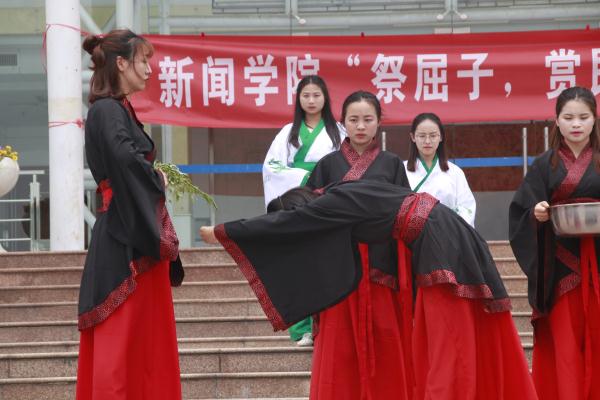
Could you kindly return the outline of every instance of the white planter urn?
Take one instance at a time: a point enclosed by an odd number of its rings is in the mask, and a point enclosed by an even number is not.
[[[19,175],[19,167],[18,162],[8,157],[4,157],[0,159],[0,198],[6,194],[13,189],[17,182]]]

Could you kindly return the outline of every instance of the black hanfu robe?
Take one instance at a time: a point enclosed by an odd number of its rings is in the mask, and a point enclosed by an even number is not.
[[[150,268],[160,260],[176,261],[178,257],[178,240],[165,208],[165,190],[161,174],[152,167],[155,155],[154,143],[143,130],[143,126],[137,119],[128,102],[120,102],[110,97],[95,101],[89,111],[85,130],[86,158],[103,200],[95,223],[82,277],[79,301],[79,329],[85,329],[103,321],[118,307],[135,288],[134,276]],[[172,269],[183,273],[178,261]]]
[[[323,195],[303,207],[288,211],[282,211],[249,219],[230,222],[216,226],[215,235],[242,269],[258,297],[265,312],[276,330],[284,329],[295,322],[335,304],[354,290],[361,277],[360,261],[352,243],[381,243],[393,238],[402,240],[412,251],[412,269],[418,283],[425,285],[448,283],[455,285],[458,296],[481,300],[485,308],[491,312],[510,310],[510,301],[488,248],[483,238],[459,216],[426,193],[416,194],[409,189],[388,183],[360,180],[331,185]]]
[[[586,147],[577,158],[567,146],[563,145],[559,150],[557,168],[551,167],[551,160],[555,150],[550,150],[537,157],[515,195],[509,209],[509,229],[511,246],[520,266],[528,278],[528,297],[533,310],[534,340],[533,363],[533,377],[541,400],[594,399],[600,398],[600,388],[591,384],[592,377],[600,374],[600,293],[598,271],[600,248],[600,237],[563,237],[555,235],[551,221],[540,223],[535,219],[533,211],[536,204],[545,200],[551,205],[582,202],[600,202],[600,174],[595,170],[591,146]]]
[[[280,331],[297,321],[335,305],[355,290],[361,278],[363,261],[355,246],[357,242],[369,244],[385,242],[392,238],[403,242],[412,252],[411,261],[403,268],[411,268],[418,287],[415,309],[415,333],[412,338],[414,367],[409,370],[391,371],[388,380],[403,379],[413,374],[416,386],[387,386],[405,388],[402,392],[382,389],[383,397],[364,395],[366,399],[392,398],[404,400],[505,399],[537,399],[519,339],[510,314],[510,301],[488,248],[482,237],[457,214],[426,193],[417,194],[404,187],[382,182],[359,180],[331,185],[323,190],[323,195],[300,208],[222,224],[215,227],[215,236],[233,258],[249,282],[273,328]],[[345,389],[344,384],[329,383],[332,393]],[[363,398],[362,394],[342,392],[346,398]],[[311,387],[311,399],[333,398],[314,393]],[[405,338],[395,337],[399,347]],[[345,360],[338,360],[342,371]],[[384,286],[372,284],[389,292]],[[375,340],[368,346],[378,346]]]
[[[333,183],[351,180],[367,180],[395,184],[410,189],[410,186],[402,160],[395,154],[381,150],[376,141],[360,156],[352,147],[347,137],[342,143],[340,150],[331,153],[321,159],[316,165],[305,186],[315,189],[319,189]],[[394,289],[398,289],[397,262],[398,257],[395,243],[390,240],[386,243],[379,243],[368,246],[370,274],[371,281],[385,285]]]
[[[87,161],[96,182],[101,199],[82,276],[79,300],[79,319],[80,339],[76,400],[110,399],[115,400],[142,399],[146,400],[181,399],[181,391],[176,332],[171,286],[180,284],[184,276],[178,253],[178,240],[165,206],[165,186],[161,174],[153,168],[155,153],[154,144],[137,119],[134,111],[127,99],[102,98],[91,104],[86,123],[85,136]]]
[[[576,159],[568,148],[562,147],[557,168],[551,168],[551,158],[554,151],[550,150],[536,158],[511,202],[509,212],[509,233],[511,246],[520,266],[528,277],[529,285],[529,302],[537,314],[547,314],[558,297],[579,285],[581,281],[579,271],[580,241],[579,237],[559,237],[554,234],[551,221],[538,223],[532,212],[536,204],[546,200],[550,205],[595,200],[600,202],[600,175],[595,171],[592,161],[592,151],[589,147]],[[600,250],[600,237],[595,237],[595,249]]]

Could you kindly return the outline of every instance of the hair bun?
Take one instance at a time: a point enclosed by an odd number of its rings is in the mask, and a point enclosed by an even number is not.
[[[95,48],[102,43],[102,37],[98,35],[90,35],[85,38],[85,39],[82,46],[85,51],[91,55],[93,54]]]

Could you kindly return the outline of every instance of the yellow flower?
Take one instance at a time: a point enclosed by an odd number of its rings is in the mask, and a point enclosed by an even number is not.
[[[6,157],[16,161],[18,160],[18,152],[14,151],[13,151],[11,146],[5,146],[4,148],[0,146],[0,159]]]

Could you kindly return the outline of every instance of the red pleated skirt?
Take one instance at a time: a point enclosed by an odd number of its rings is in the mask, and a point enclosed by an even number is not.
[[[80,342],[76,400],[181,400],[180,375],[175,320],[169,276],[169,263],[165,261],[136,277],[137,286],[124,303],[120,306],[103,322],[80,333]]]
[[[600,308],[594,297],[593,289],[589,291],[589,310],[586,318],[583,308],[582,290],[581,285],[559,297],[548,316],[535,320],[535,336],[533,358],[533,377],[540,400],[600,400],[600,386],[597,382],[600,372]],[[587,376],[590,381],[586,386],[585,380]]]
[[[449,285],[436,285],[418,289],[415,310],[415,327],[413,335],[413,349],[416,384],[415,400],[534,400],[538,398],[536,394],[519,338],[510,312],[487,313],[479,301],[458,297],[451,291]]]
[[[319,328],[315,341],[310,391],[310,400],[411,400],[412,384],[410,361],[410,350],[403,347],[401,310],[398,293],[382,285],[369,282],[370,299],[370,310],[361,310],[361,297],[369,294],[359,290],[354,292],[343,301],[319,314]],[[366,317],[370,312],[372,317]]]

